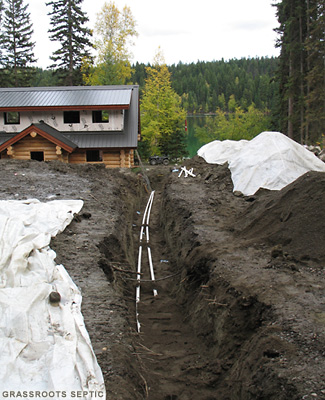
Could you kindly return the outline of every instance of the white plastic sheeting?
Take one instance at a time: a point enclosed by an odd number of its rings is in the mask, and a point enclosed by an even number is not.
[[[83,205],[81,200],[66,200],[41,203],[37,200],[27,201],[0,201],[0,395],[9,399],[7,391],[15,397],[24,391],[35,397],[38,391],[42,391],[42,398],[53,398],[53,392],[57,392],[55,398],[75,396],[84,399],[89,399],[95,396],[89,392],[98,393],[101,398],[105,397],[104,383],[101,371],[97,363],[81,313],[81,294],[62,265],[57,265],[54,261],[56,254],[49,247],[50,239],[66,228],[73,218],[73,214],[79,212]],[[54,291],[60,293],[61,299],[59,305],[52,305],[49,301],[49,294]]]
[[[235,141],[231,140],[225,140],[223,141],[215,140],[203,146],[199,149],[197,154],[201,157],[204,158],[207,163],[214,164],[223,164],[230,161],[234,155],[235,155],[249,142],[246,140]]]
[[[233,190],[238,191],[246,195],[253,195],[259,188],[263,188],[271,190],[279,190],[289,184],[308,171],[316,171],[325,172],[325,164],[312,153],[299,144],[280,132],[263,132],[250,141],[214,141],[202,147],[198,150],[198,155],[202,157],[209,163],[223,164],[224,162],[228,162],[234,187]]]

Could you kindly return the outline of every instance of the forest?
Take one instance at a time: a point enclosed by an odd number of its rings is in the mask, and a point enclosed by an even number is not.
[[[175,65],[168,66],[171,76],[172,87],[182,99],[182,104],[188,113],[215,113],[217,109],[227,110],[230,96],[234,96],[238,105],[246,110],[253,102],[257,108],[263,110],[267,109],[271,110],[276,108],[278,88],[275,77],[278,66],[278,58],[243,58],[238,60],[236,59],[215,61],[209,62],[199,61],[189,64],[179,63]],[[132,83],[136,83],[143,87],[146,78],[145,65],[137,63],[133,67]]]
[[[182,105],[189,114],[200,113],[215,113],[217,109],[228,110],[228,104],[230,96],[234,96],[238,105],[246,111],[253,102],[259,110],[273,110],[277,107],[278,85],[275,79],[278,62],[278,58],[256,58],[244,59],[236,59],[207,62],[201,61],[189,64],[179,63],[175,65],[167,66],[171,76],[172,87],[182,100]],[[53,71],[36,68],[34,77],[31,82],[31,86],[55,86],[60,85],[60,81]],[[153,66],[149,64],[137,63],[131,66],[131,76],[126,83],[139,85],[142,95],[147,77],[146,68]]]

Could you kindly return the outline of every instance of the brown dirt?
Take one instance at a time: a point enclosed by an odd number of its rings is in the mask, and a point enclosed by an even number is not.
[[[210,165],[196,157],[186,163],[194,168],[195,178],[180,176],[169,167],[144,167],[155,195],[150,222],[150,243],[157,282],[158,297],[153,298],[145,245],[139,314],[142,332],[136,333],[135,314],[135,276],[142,214],[149,196],[140,170],[110,170],[94,165],[73,166],[55,163],[0,161],[1,182],[0,199],[84,199],[84,207],[67,229],[50,243],[57,254],[57,262],[63,264],[83,293],[82,311],[94,349],[105,378],[108,399],[196,400],[295,399],[325,399],[325,319],[324,300],[325,232],[324,173],[308,173],[281,191],[260,191],[251,197],[237,197],[232,192],[232,183],[227,166]]]

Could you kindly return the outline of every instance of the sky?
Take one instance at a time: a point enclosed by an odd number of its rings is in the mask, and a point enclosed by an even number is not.
[[[136,28],[139,35],[135,40],[135,45],[130,49],[133,54],[132,63],[152,63],[155,55],[160,47],[167,65],[176,64],[180,62],[187,63],[202,61],[215,61],[223,59],[263,57],[278,56],[279,50],[275,48],[276,34],[273,29],[278,26],[275,14],[274,0],[202,0],[198,1],[180,0],[166,0],[162,1],[144,0],[115,0],[115,4],[121,11],[125,5],[129,7],[137,24]],[[29,5],[28,9],[33,23],[35,47],[34,52],[37,59],[37,66],[45,68],[51,64],[49,57],[58,45],[48,39],[48,32],[50,20],[47,14],[52,8],[45,5],[47,0],[25,0]],[[81,7],[90,19],[88,27],[92,29],[95,27],[97,15],[101,10],[105,0],[84,0]]]

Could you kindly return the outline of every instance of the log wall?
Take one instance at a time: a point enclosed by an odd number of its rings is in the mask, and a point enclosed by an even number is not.
[[[79,164],[86,163],[86,151],[84,150],[76,150],[76,151],[70,154],[69,157],[69,161],[67,162],[74,164]]]
[[[123,167],[130,168],[134,166],[134,150],[125,149],[127,150],[121,149],[123,150],[103,150],[102,155],[102,161],[98,162],[90,162],[93,163],[104,163],[106,167],[111,168],[118,168]],[[78,164],[83,163],[87,163],[86,150],[81,149],[77,149],[76,151],[69,155],[69,163]]]
[[[78,164],[87,163],[86,149],[77,149],[72,153],[70,154],[58,146],[39,135],[32,132],[32,135],[28,135],[17,142],[1,153],[1,159],[10,158],[22,160],[27,160],[31,159],[31,152],[44,152],[44,161],[59,160],[67,163]],[[102,152],[102,161],[99,163],[104,163],[107,168],[130,168],[134,166],[134,150],[130,149],[120,149],[114,150],[104,149]]]
[[[44,152],[44,161],[59,160],[64,162],[68,162],[67,152],[46,139],[39,135],[33,136],[28,135],[13,145],[11,151],[7,152],[11,158],[22,160],[27,160],[31,159],[31,152]]]

